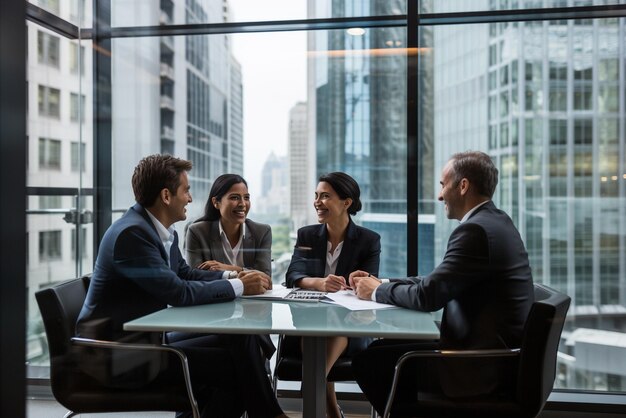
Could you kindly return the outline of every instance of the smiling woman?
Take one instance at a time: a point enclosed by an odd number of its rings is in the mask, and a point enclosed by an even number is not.
[[[225,174],[218,177],[213,184],[206,203],[204,215],[189,226],[186,236],[186,255],[188,263],[192,266],[204,269],[219,270],[241,271],[245,269],[255,269],[271,277],[271,248],[272,234],[270,226],[246,219],[251,206],[247,183],[243,177],[235,174]]]
[[[352,177],[342,172],[333,172],[319,177],[315,193],[314,205],[320,225],[311,225],[298,229],[295,249],[286,276],[288,286],[305,288],[328,292],[336,292],[347,287],[347,279],[350,273],[356,270],[363,270],[376,275],[379,269],[380,259],[380,235],[370,230],[354,224],[351,217],[362,209],[360,187]],[[340,356],[350,356],[364,349],[371,342],[370,338],[329,337],[326,341],[327,348],[326,369],[326,377]],[[343,415],[338,406],[333,382],[327,382],[326,390],[327,404],[327,416],[337,418]],[[296,337],[286,336],[285,342]]]

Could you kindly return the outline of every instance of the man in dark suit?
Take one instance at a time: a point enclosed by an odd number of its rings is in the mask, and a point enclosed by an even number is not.
[[[186,218],[186,205],[192,201],[187,171],[192,167],[189,161],[163,155],[151,155],[140,161],[134,171],[132,185],[137,203],[109,227],[102,240],[87,296],[77,321],[76,335],[98,339],[126,341],[155,341],[155,335],[124,332],[123,323],[170,306],[183,306],[230,301],[243,294],[260,294],[272,285],[264,274],[249,274],[238,276],[236,272],[207,271],[190,268],[182,257],[178,245],[178,236],[172,225]],[[180,341],[171,344],[182,348],[187,354],[190,366],[192,383],[203,416],[224,416],[239,417],[245,408],[250,416],[263,417],[284,416],[267,378],[257,336],[208,335]],[[129,370],[133,371],[133,361],[141,365],[143,360],[126,356],[113,363],[106,376],[87,370],[94,377],[106,380],[112,385],[128,385]]]
[[[479,349],[520,347],[523,328],[533,300],[533,283],[526,250],[518,232],[509,216],[495,207],[491,200],[498,181],[498,171],[487,154],[470,151],[453,155],[443,169],[439,198],[445,205],[447,217],[462,222],[451,234],[443,261],[428,276],[381,280],[359,271],[350,274],[350,281],[360,298],[427,312],[443,309],[439,341],[434,344],[380,340],[352,360],[357,381],[376,409],[382,413],[390,389],[395,363],[404,352],[423,349]],[[399,397],[416,397],[417,389],[442,390],[449,397],[465,397],[494,392],[506,387],[513,375],[514,364],[496,364],[492,361],[451,360],[437,363],[430,360],[415,364],[404,373]]]

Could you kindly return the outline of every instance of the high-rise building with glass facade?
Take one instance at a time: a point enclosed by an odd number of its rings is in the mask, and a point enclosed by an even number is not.
[[[190,182],[192,189],[200,199],[192,207],[190,213],[196,215],[215,178],[224,173],[243,174],[243,93],[241,67],[232,54],[228,35],[185,36],[185,61],[181,63],[186,70],[186,156],[195,165],[190,175]],[[184,11],[186,24],[210,22],[219,23],[228,21],[228,3],[224,0],[184,0],[176,3],[180,13]]]
[[[365,29],[362,34],[345,31],[316,32],[310,34],[314,50],[329,50],[328,54],[319,56],[309,73],[309,96],[315,104],[314,114],[317,174],[335,171],[343,171],[354,177],[360,185],[363,210],[357,217],[359,223],[378,232],[381,236],[381,274],[392,276],[406,276],[407,257],[416,257],[406,251],[407,234],[406,173],[407,161],[406,128],[406,30],[402,28]],[[362,13],[376,15],[390,14],[406,9],[405,1],[382,1],[354,2],[343,0],[311,0],[310,10],[319,15],[323,9],[332,18]],[[432,196],[424,190],[432,190],[432,125],[426,123],[421,126],[421,135],[424,141],[420,156],[423,160],[419,166],[422,173],[419,194],[425,214],[432,214]],[[432,216],[422,217],[419,229],[420,242],[419,271],[425,274],[433,270],[432,245],[433,233]],[[432,64],[424,64],[422,68],[424,79],[421,89],[430,89]],[[424,100],[431,100],[431,96],[424,91]]]
[[[589,389],[623,390],[626,386],[626,375],[620,368],[608,369],[603,363],[618,362],[626,352],[608,331],[626,331],[626,209],[624,203],[625,156],[624,121],[624,38],[617,35],[624,30],[624,22],[616,19],[601,20],[559,20],[542,22],[504,23],[434,28],[435,67],[441,70],[435,73],[435,166],[438,171],[452,153],[470,148],[488,151],[500,170],[500,181],[493,200],[511,216],[526,243],[535,281],[549,285],[572,296],[572,303],[561,349],[565,354],[561,363],[561,385]],[[436,258],[440,259],[445,250],[445,241],[455,224],[438,222],[445,217],[441,207],[436,210],[437,221]]]
[[[311,217],[313,213],[311,209],[311,191],[309,190],[309,167],[312,163],[308,151],[308,110],[307,103],[303,102],[299,102],[290,110],[289,125],[288,150],[288,168],[289,194],[290,202],[289,209],[291,225],[291,230],[293,231],[314,221],[308,221]]]

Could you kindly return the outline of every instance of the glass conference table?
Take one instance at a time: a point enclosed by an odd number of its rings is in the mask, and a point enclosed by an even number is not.
[[[294,302],[247,299],[237,299],[231,302],[183,307],[168,308],[123,324],[126,331],[150,331],[159,332],[176,331],[215,334],[283,334],[303,337],[303,372],[302,389],[304,418],[325,418],[325,353],[326,349],[325,336],[366,336],[386,338],[419,339],[439,339],[439,332],[431,314],[399,308],[358,311],[351,311],[343,307],[320,302]]]

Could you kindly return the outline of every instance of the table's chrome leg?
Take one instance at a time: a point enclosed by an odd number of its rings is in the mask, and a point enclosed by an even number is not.
[[[325,384],[326,341],[325,337],[308,337],[303,337],[302,388],[303,406],[303,418],[325,418],[326,401]]]

